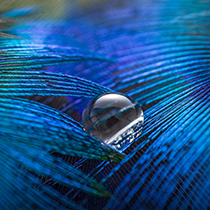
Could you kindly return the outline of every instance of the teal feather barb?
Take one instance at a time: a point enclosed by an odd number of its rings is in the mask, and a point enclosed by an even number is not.
[[[25,40],[0,37],[0,135],[1,147],[0,182],[1,186],[0,203],[7,209],[89,209],[94,210],[107,209],[128,210],[145,209],[210,209],[210,183],[209,179],[210,165],[210,70],[210,26],[210,2],[205,0],[151,1],[146,0],[98,1],[46,1],[46,11],[41,4],[39,12],[29,8],[21,9],[28,0],[17,4],[13,1],[7,1],[9,8],[1,18],[8,20],[8,24],[0,22],[0,30],[5,33],[25,38]],[[85,133],[80,124],[82,110],[90,99],[99,94],[110,91],[109,87],[114,91],[126,93],[141,104],[145,115],[144,129],[141,136],[135,139],[125,150],[126,156],[116,151]],[[16,98],[24,96],[31,100]],[[70,157],[64,154],[82,157]],[[54,156],[62,156],[62,160]],[[38,0],[35,4],[40,5]]]
[[[35,148],[49,152],[57,152],[63,154],[71,154],[71,156],[78,156],[88,158],[94,158],[104,160],[120,161],[124,156],[124,154],[107,145],[83,131],[77,122],[68,116],[54,109],[42,104],[24,99],[12,99],[0,98],[0,116],[4,120],[0,122],[1,136],[4,137],[4,141],[16,141],[21,143],[30,148]],[[39,137],[41,133],[42,138]]]
[[[44,209],[49,208],[58,208],[57,203],[52,203],[48,196],[49,195],[53,198],[59,197],[64,205],[77,209],[82,209],[70,199],[67,199],[41,180],[36,176],[43,176],[59,184],[65,185],[67,187],[78,189],[92,195],[107,197],[111,196],[109,192],[100,184],[77,169],[51,154],[55,152],[88,158],[93,158],[105,160],[120,161],[124,156],[124,154],[104,144],[98,140],[90,136],[82,130],[81,125],[70,117],[54,109],[42,104],[19,98],[0,98],[0,118],[5,120],[0,120],[0,129],[1,143],[0,154],[2,171],[7,172],[0,175],[1,186],[5,189],[1,201],[3,201],[5,206],[10,205],[9,208],[20,204],[18,197],[21,198],[21,204],[24,199],[28,199],[25,206],[37,206]],[[16,193],[12,200],[16,201],[11,204],[8,199],[11,199],[11,189],[15,189]],[[27,190],[27,195],[22,194],[22,190]],[[32,199],[31,196],[36,196],[36,200]],[[14,180],[16,184],[12,187]],[[42,138],[39,137],[41,133]],[[24,197],[20,196],[21,193]]]
[[[35,95],[50,96],[68,96],[85,97],[92,98],[100,94],[110,91],[110,89],[104,87],[98,84],[88,81],[84,79],[59,73],[53,73],[45,71],[29,70],[6,70],[2,69],[4,70],[0,70],[0,96],[31,96]]]

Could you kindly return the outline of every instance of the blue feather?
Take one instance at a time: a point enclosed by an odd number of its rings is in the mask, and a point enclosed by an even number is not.
[[[78,209],[202,209],[210,209],[210,184],[209,180],[210,162],[209,152],[210,144],[210,86],[209,55],[210,43],[209,34],[210,2],[201,0],[171,1],[126,0],[120,1],[78,1],[64,5],[61,15],[44,10],[40,13],[28,7],[22,10],[15,8],[12,12],[6,11],[3,17],[16,16],[16,21],[9,27],[0,23],[0,28],[4,33],[24,38],[28,40],[1,38],[0,43],[0,115],[3,120],[0,124],[2,147],[1,163],[5,163],[2,168],[1,181],[3,188],[7,189],[9,199],[1,190],[0,202],[8,202],[7,209],[14,208],[19,201],[23,201],[25,209],[32,208],[35,203],[39,209],[47,209],[49,205],[53,209],[60,208],[57,203],[51,203],[50,195],[67,208]],[[98,140],[91,137],[82,130],[80,125],[81,113],[88,99],[110,90],[123,92],[133,97],[141,104],[145,114],[145,123],[143,133],[124,152],[128,155],[123,159],[122,153],[112,150],[109,146],[101,147]],[[54,170],[53,158],[57,159],[42,148],[64,154],[74,154],[84,159],[71,158],[67,161],[72,164],[60,163],[79,175],[67,181],[61,168],[53,172],[54,179],[59,181],[60,190],[67,193],[67,198],[56,189],[41,183],[33,173],[25,172],[25,179],[18,177],[22,172],[15,164],[19,161],[26,169],[38,174],[46,174],[45,169]],[[24,198],[13,192],[12,182],[18,183],[15,189],[19,192],[27,191]],[[10,153],[4,151],[11,151],[27,159],[13,159]],[[64,186],[74,182],[78,183],[67,192]],[[65,140],[74,142],[78,150],[65,144]],[[118,163],[110,162],[112,151]],[[31,164],[32,154],[37,156],[37,162]],[[14,97],[30,96],[31,101]],[[79,147],[79,143],[84,141],[89,147]],[[33,190],[31,183],[38,185],[40,189]],[[99,158],[107,161],[91,160],[85,158]],[[29,141],[33,145],[31,150],[27,150]],[[92,185],[88,184],[90,180],[98,180]],[[36,165],[40,165],[41,170],[36,170]],[[8,142],[16,140],[10,147]],[[35,132],[31,127],[43,132]],[[47,159],[53,166],[43,161]],[[42,142],[46,136],[49,141]],[[61,173],[63,178],[56,179]],[[107,191],[111,192],[113,197],[106,199],[111,195]],[[48,6],[54,5],[52,0]],[[64,135],[69,132],[69,137]],[[32,16],[20,16],[30,14]],[[32,137],[36,136],[36,142]]]

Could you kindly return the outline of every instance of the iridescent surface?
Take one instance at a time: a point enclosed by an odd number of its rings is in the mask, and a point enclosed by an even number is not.
[[[133,122],[137,123],[141,120],[140,127],[143,123],[143,112],[140,107],[139,104],[130,97],[124,94],[120,93],[110,92],[96,97],[87,105],[83,112],[82,118],[84,127],[86,132],[95,137],[105,142],[109,142],[111,146],[114,140],[115,139],[110,140],[113,136],[117,134],[116,139],[129,129],[132,125]],[[137,122],[136,120],[141,117]]]
[[[16,1],[0,0],[0,21],[1,37],[6,33],[27,39],[18,39],[0,38],[0,96],[1,100],[0,111],[0,142],[0,170],[0,203],[6,204],[5,209],[37,209],[89,209],[93,210],[110,209],[118,210],[127,209],[131,210],[142,209],[210,209],[210,86],[210,2],[206,0],[131,0],[77,0],[73,1],[63,0],[50,0],[44,1],[24,0]],[[127,155],[123,160],[123,155],[116,150],[104,146],[101,142],[84,131],[80,125],[82,112],[89,99],[109,91],[123,92],[135,99],[142,107],[145,116],[144,131],[123,152]],[[28,98],[27,107],[21,97]],[[79,155],[73,158],[70,153]],[[110,162],[115,159],[120,163]],[[56,155],[50,151],[57,151]]]

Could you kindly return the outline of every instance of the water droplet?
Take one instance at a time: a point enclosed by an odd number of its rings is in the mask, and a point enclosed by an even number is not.
[[[115,92],[109,92],[96,97],[86,106],[83,112],[82,118],[83,124],[85,131],[91,135],[120,150],[125,149],[125,147],[137,138],[141,133],[144,120],[143,112],[139,104],[130,97],[124,94]]]

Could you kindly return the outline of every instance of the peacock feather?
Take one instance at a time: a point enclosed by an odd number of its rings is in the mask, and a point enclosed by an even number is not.
[[[0,4],[0,159],[0,209],[133,209],[210,209],[210,55],[210,2],[203,0],[168,1],[134,0],[113,1],[109,0],[96,1],[39,0],[35,1],[29,0],[14,1],[2,0]],[[145,120],[143,133],[124,149],[120,151],[86,133],[83,129],[81,115],[86,104],[94,97],[110,91],[122,92],[134,98],[143,107]]]

